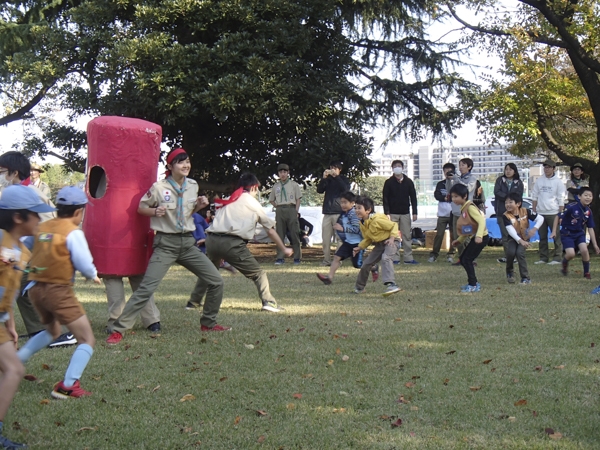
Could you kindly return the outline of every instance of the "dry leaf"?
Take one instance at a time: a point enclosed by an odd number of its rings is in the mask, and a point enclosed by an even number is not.
[[[336,352],[336,356],[337,355],[341,354],[341,349],[339,348],[337,348],[335,354]]]
[[[537,417],[538,415],[537,411],[533,410],[532,413],[534,417]]]
[[[241,416],[236,416],[236,417],[234,421],[234,425],[240,424],[239,423],[241,420]]]
[[[41,406],[42,405],[46,405],[50,403],[50,400],[48,399],[44,399],[40,401]]]
[[[447,355],[450,355],[456,353],[456,350],[454,350],[446,352]]]
[[[349,360],[351,358],[347,355],[343,355],[341,359],[345,362]]]
[[[554,369],[561,370],[565,368],[565,365],[558,365],[560,366],[555,366]]]
[[[416,406],[411,406],[410,409],[412,411],[417,411],[420,409]]]
[[[518,401],[514,403],[514,406],[522,406],[527,405],[527,400],[523,399],[522,399],[518,400]]]
[[[194,400],[196,397],[194,395],[190,394],[187,394],[185,395],[178,401],[182,402]]]
[[[262,435],[258,437],[257,442],[259,443],[263,443],[265,441],[266,437],[263,435]]]
[[[402,320],[402,318],[395,318],[394,321],[397,322],[403,321]]]
[[[35,381],[37,380],[37,376],[36,378],[35,376],[31,374],[28,374],[24,376],[24,379],[28,381]]]
[[[519,383],[519,379],[517,378],[515,378],[512,380],[514,384]]]
[[[286,405],[286,408],[289,410],[293,410],[295,409],[295,405],[294,403],[290,403]]]
[[[540,323],[545,323],[545,319],[541,318],[539,320]]]
[[[302,394],[300,393],[295,393],[294,395],[293,393],[293,398],[300,399],[302,398]]]
[[[562,438],[564,436],[561,433],[557,432],[556,433],[550,434],[549,435],[550,438],[554,440],[558,440]]]
[[[447,378],[445,378],[443,383],[444,385],[448,385],[448,384],[450,380]]]
[[[490,359],[483,361],[483,364],[489,364],[492,360],[493,359]]]
[[[546,434],[554,434],[554,430],[551,428],[546,428],[545,431]]]
[[[333,413],[342,413],[346,412],[346,408],[334,408],[333,411]]]
[[[470,389],[472,391],[479,391],[481,388],[481,386],[471,386]]]
[[[160,387],[160,385],[158,385],[154,388],[153,388],[151,392],[153,393],[157,391]]]
[[[50,366],[47,364],[42,364],[42,369],[44,370],[48,370],[48,371],[52,370]]]
[[[223,377],[218,380],[221,382],[222,382],[228,379],[228,377],[226,376]]]
[[[391,427],[393,428],[400,427],[402,424],[402,419],[398,418],[396,421],[391,423]]]
[[[329,365],[333,365],[334,361],[335,360],[331,359],[329,360],[328,360],[327,364]]]
[[[513,422],[517,421],[516,420],[516,418],[517,417],[512,416],[508,417],[508,421]]]
[[[407,382],[406,384],[405,382],[405,386],[408,388],[412,388],[415,387],[415,384],[411,382]]]
[[[244,344],[247,349],[254,349],[254,345],[250,344]]]
[[[312,378],[313,376],[313,374],[306,374],[302,375],[302,378],[306,379],[308,378]]]
[[[254,412],[256,412],[258,416],[263,417],[267,415],[267,412],[263,410],[257,410]]]
[[[88,431],[97,431],[98,429],[98,427],[96,426],[94,427],[83,427],[77,430],[77,432]]]
[[[142,384],[142,385],[135,386],[139,389],[142,389],[146,386]]]
[[[539,372],[543,371],[543,367],[541,366],[537,366],[533,369],[536,371],[541,371]]]

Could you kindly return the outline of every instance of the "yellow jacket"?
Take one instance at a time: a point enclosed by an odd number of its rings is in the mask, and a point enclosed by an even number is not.
[[[375,213],[361,223],[360,228],[363,238],[363,239],[358,245],[361,249],[365,249],[373,243],[385,241],[391,237],[396,238],[398,237],[398,224],[389,220],[385,214]]]

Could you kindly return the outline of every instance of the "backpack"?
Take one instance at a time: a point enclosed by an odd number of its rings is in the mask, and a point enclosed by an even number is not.
[[[420,239],[425,239],[425,235],[423,231],[420,227],[416,227],[412,229],[412,239],[417,239],[422,240]]]

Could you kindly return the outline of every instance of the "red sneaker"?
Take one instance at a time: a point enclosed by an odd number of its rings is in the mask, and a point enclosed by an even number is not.
[[[106,339],[106,343],[112,345],[117,344],[122,341],[123,337],[123,336],[120,332],[116,331],[115,331],[110,334],[110,336]]]
[[[584,273],[584,278],[591,280],[591,275],[588,271],[588,273]]]
[[[92,393],[81,388],[79,380],[78,380],[70,387],[66,387],[63,380],[55,385],[53,391],[51,392],[51,396],[56,399],[60,399],[77,398],[87,396],[91,396]]]
[[[217,324],[212,327],[208,327],[204,325],[201,325],[201,330],[202,332],[219,331],[230,331],[231,329],[231,327],[222,326],[218,324]]]
[[[319,273],[316,274],[316,275],[320,281],[321,281],[326,285],[330,285],[332,282],[330,278],[326,275],[323,275]]]

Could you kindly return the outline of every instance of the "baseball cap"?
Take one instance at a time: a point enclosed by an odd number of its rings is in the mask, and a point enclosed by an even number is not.
[[[289,171],[289,166],[286,164],[282,164],[284,163],[280,164],[279,164],[277,168],[278,171],[283,170]]]
[[[48,213],[56,210],[52,207],[43,202],[36,192],[32,189],[23,185],[12,185],[7,187],[2,191],[0,201],[0,209],[13,210],[17,210],[21,209],[39,213]]]
[[[556,167],[556,162],[550,159],[546,159],[542,164],[546,166],[555,167]]]
[[[57,205],[84,205],[88,203],[88,199],[86,194],[80,189],[74,186],[68,186],[61,188],[57,195],[56,202]]]

